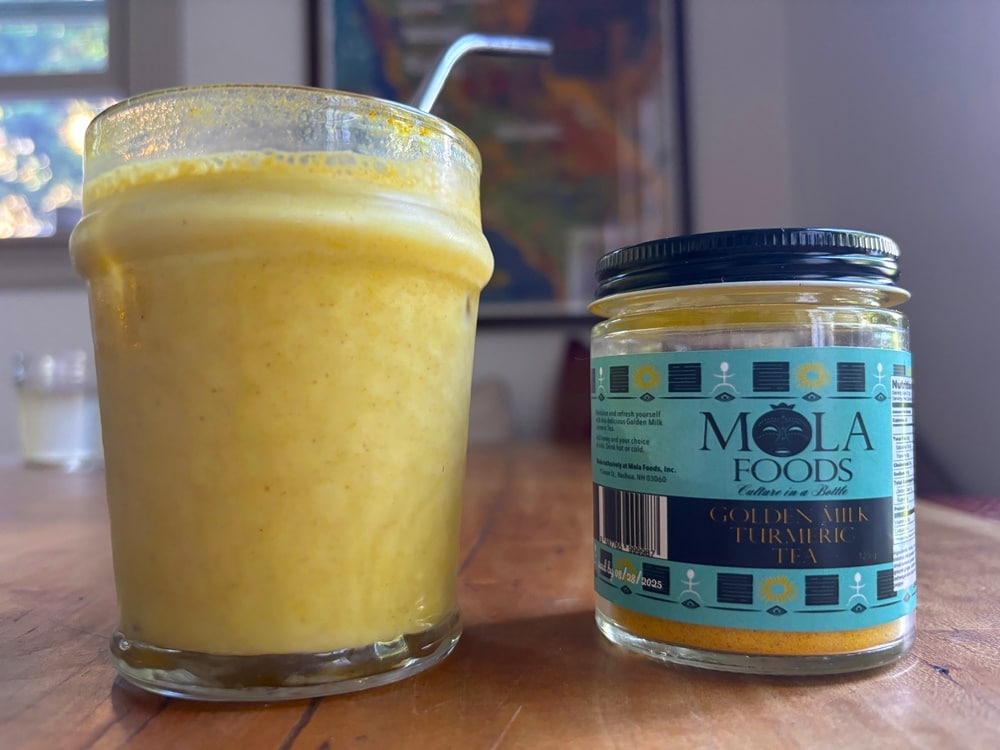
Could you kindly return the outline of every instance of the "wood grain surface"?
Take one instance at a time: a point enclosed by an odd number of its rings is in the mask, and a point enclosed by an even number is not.
[[[455,652],[440,666],[403,682],[365,692],[317,700],[249,706],[199,704],[143,694],[116,680],[106,648],[116,617],[102,474],[72,475],[22,469],[11,460],[0,466],[0,748],[297,748],[656,748],[994,748],[1000,745],[1000,522],[923,502],[918,508],[918,636],[915,651],[893,666],[873,672],[826,678],[759,678],[664,666],[622,653],[599,635],[593,623],[590,472],[587,449],[537,445],[473,449],[470,455],[462,545],[461,599],[466,630]]]

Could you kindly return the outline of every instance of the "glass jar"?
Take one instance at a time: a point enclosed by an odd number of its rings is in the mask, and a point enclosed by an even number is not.
[[[596,615],[599,628],[613,642],[656,659],[728,671],[790,675],[846,672],[888,664],[912,646],[916,605],[911,370],[906,317],[892,308],[909,297],[896,284],[899,250],[890,238],[856,231],[824,229],[768,229],[711,233],[653,241],[608,252],[598,263],[598,295],[590,310],[608,319],[594,326],[591,349]]]
[[[103,466],[102,444],[96,381],[92,356],[81,350],[71,350],[66,352],[36,355],[19,352],[13,358],[14,381],[17,395],[21,449],[25,465],[76,471],[99,469]]]

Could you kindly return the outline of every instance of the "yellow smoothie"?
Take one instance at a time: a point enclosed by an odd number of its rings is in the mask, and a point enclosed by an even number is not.
[[[309,653],[356,647],[427,630],[455,615],[458,534],[478,293],[492,272],[492,256],[480,229],[478,192],[457,192],[424,176],[421,165],[340,153],[233,153],[221,156],[153,161],[116,167],[86,185],[83,220],[71,240],[74,262],[89,281],[105,445],[108,493],[122,632],[128,638],[166,648],[227,655]]]

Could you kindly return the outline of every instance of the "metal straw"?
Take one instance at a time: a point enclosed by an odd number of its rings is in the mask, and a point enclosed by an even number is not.
[[[473,34],[468,34],[460,37],[439,55],[434,66],[421,82],[411,102],[412,106],[425,112],[430,112],[447,78],[455,64],[467,54],[478,53],[504,55],[547,56],[552,54],[553,48],[551,41],[538,38]]]

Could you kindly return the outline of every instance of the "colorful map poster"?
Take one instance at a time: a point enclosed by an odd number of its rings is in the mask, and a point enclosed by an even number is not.
[[[680,185],[674,3],[658,0],[318,0],[318,85],[408,102],[440,52],[461,34],[473,32],[548,37],[556,51],[551,59],[471,56],[458,63],[433,110],[473,138],[483,157],[482,199],[484,230],[496,257],[496,273],[482,296],[482,317],[563,317],[584,314],[593,293],[593,265],[603,252],[623,245],[681,232],[683,194]]]

